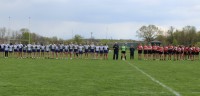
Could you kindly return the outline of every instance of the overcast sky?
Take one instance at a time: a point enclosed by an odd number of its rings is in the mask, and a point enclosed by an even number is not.
[[[78,34],[82,35],[85,38],[89,38],[92,31],[95,38],[102,38],[125,39],[139,39],[136,36],[136,31],[143,25],[155,24],[156,25],[166,29],[171,25],[177,28],[180,28],[189,25],[195,26],[199,31],[200,27],[200,0],[0,0],[0,27],[7,27],[10,25],[12,30],[18,30],[21,28],[25,28],[29,27],[29,21],[28,17],[31,16],[30,23],[30,27],[31,31],[39,34],[43,36],[56,36],[60,38],[66,39],[70,39],[73,35]],[[10,18],[11,24],[9,24],[8,16],[12,17]]]

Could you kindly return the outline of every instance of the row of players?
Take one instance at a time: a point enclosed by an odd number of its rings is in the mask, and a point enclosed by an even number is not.
[[[22,57],[22,53],[28,57],[34,57],[32,58],[39,57],[43,57],[47,55],[49,59],[50,57],[50,51],[52,54],[52,58],[54,58],[54,54],[55,54],[57,59],[59,57],[64,58],[63,54],[65,53],[67,57],[66,57],[67,59],[69,53],[71,60],[72,58],[72,54],[74,54],[74,58],[78,57],[82,58],[82,54],[85,53],[85,57],[88,58],[88,53],[91,53],[92,57],[93,58],[97,58],[99,53],[101,58],[108,59],[108,56],[107,56],[109,49],[107,44],[103,45],[104,44],[97,45],[99,44],[95,45],[92,42],[89,46],[87,43],[85,45],[79,44],[79,46],[76,42],[74,45],[71,41],[71,43],[66,45],[59,43],[61,44],[46,44],[48,45],[38,44],[36,46],[35,42],[34,44],[30,44],[24,45],[20,43],[20,44],[1,44],[0,47],[0,53],[5,52],[5,57],[8,57],[8,53],[12,54],[12,52],[17,53],[18,53],[18,56],[16,57]]]
[[[140,60],[142,57],[141,55],[143,51],[145,61],[146,60],[151,58],[151,56],[153,56],[153,60],[156,60],[154,59],[159,58],[161,60],[166,60],[168,55],[168,60],[172,60],[172,55],[174,58],[174,60],[184,60],[188,59],[193,60],[197,60],[199,59],[199,55],[200,49],[198,46],[182,46],[184,45],[179,46],[178,44],[178,46],[174,45],[176,46],[170,45],[166,46],[158,45],[154,44],[153,46],[149,44],[150,45],[146,45],[142,46],[142,44],[139,44],[138,48],[137,46],[139,56],[138,57]]]

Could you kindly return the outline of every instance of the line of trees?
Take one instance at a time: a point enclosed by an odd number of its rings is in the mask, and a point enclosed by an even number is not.
[[[180,45],[196,45],[200,46],[200,31],[198,31],[197,32],[196,27],[192,26],[186,26],[184,27],[180,30],[176,29],[175,27],[171,26],[169,28],[165,34],[164,33],[163,29],[162,29],[157,26],[153,25],[150,25],[146,26],[142,26],[137,32],[137,36],[141,38],[148,43],[154,40],[156,40],[160,41],[165,45],[169,44]]]

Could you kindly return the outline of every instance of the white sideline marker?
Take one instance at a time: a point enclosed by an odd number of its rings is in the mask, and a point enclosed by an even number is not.
[[[181,96],[181,94],[169,87],[157,80],[150,75],[145,72],[136,66],[131,64],[132,63],[127,62],[128,64],[136,69],[151,79],[152,81],[157,83],[161,86],[173,93],[173,94],[177,96]]]

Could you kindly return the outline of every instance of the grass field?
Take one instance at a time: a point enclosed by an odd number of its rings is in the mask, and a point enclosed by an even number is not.
[[[119,60],[114,62],[111,58],[108,60],[74,60],[38,59],[21,59],[7,58],[9,59],[0,58],[0,96],[174,96],[178,95],[183,96],[200,96],[200,61],[141,61],[135,60],[131,61],[129,60],[125,61]],[[166,86],[164,88],[162,84]],[[177,92],[178,94],[172,93]]]

